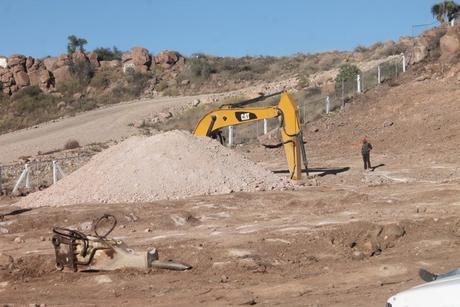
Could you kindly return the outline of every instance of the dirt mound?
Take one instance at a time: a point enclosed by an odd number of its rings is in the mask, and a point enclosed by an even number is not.
[[[19,202],[20,207],[58,206],[85,203],[121,203],[146,202],[164,199],[175,199],[196,195],[229,193],[233,191],[246,191],[269,190],[286,186],[287,180],[279,177],[267,170],[244,158],[237,153],[224,147],[217,142],[209,138],[198,138],[187,132],[177,130],[148,137],[133,137],[93,157],[89,163],[46,190],[32,194]]]

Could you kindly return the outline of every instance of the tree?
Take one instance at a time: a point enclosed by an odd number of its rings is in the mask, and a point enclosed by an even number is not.
[[[78,38],[78,42],[79,50],[82,52],[86,51],[84,49],[84,45],[88,44],[87,43],[87,40],[83,38]]]
[[[69,37],[68,35],[68,41],[67,48],[68,54],[70,54],[74,53],[77,49],[78,47],[79,51],[83,52],[85,51],[84,46],[85,45],[87,44],[87,40],[83,38],[79,38],[74,35],[70,35]]]
[[[446,0],[444,1],[443,1],[433,5],[431,9],[431,12],[434,18],[435,18],[441,23],[443,23],[447,21],[450,21],[456,17],[456,16],[460,11],[460,5],[456,4],[455,1]]]
[[[348,64],[340,65],[340,69],[338,75],[337,75],[335,80],[336,84],[337,85],[341,84],[342,81],[355,80],[356,76],[360,74],[360,72],[359,68],[355,65]]]

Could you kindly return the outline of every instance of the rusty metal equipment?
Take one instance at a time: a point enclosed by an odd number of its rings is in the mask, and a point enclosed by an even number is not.
[[[56,269],[61,270],[67,267],[74,271],[96,271],[113,270],[125,268],[133,268],[144,269],[153,267],[180,271],[191,269],[191,266],[183,263],[168,261],[160,261],[158,253],[154,248],[143,253],[135,251],[127,246],[122,240],[106,238],[117,225],[117,220],[113,215],[105,214],[93,223],[93,235],[88,235],[73,229],[58,227],[54,227],[52,241],[55,250],[56,262]],[[101,233],[101,228],[107,229]],[[106,223],[106,227],[101,226]]]

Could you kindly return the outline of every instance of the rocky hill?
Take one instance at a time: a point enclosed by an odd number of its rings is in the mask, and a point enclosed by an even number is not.
[[[276,57],[266,56],[234,58],[197,54],[187,57],[175,51],[163,51],[158,54],[151,54],[146,48],[136,47],[118,56],[114,55],[110,57],[98,51],[88,52],[77,51],[73,53],[39,59],[17,54],[2,59],[0,63],[0,86],[2,93],[0,99],[0,133],[34,125],[41,122],[95,108],[104,105],[144,97],[188,95],[223,92],[257,86],[262,86],[268,82],[284,84],[288,79],[291,86],[299,88],[324,87],[333,84],[338,67],[347,63],[362,65],[367,62],[380,60],[392,55],[405,54],[410,65],[432,59],[442,58],[445,63],[453,63],[460,44],[458,25],[453,28],[440,27],[429,30],[418,37],[403,37],[397,42],[377,43],[370,47],[360,46],[349,52],[334,51],[316,54],[298,54],[286,57]]]

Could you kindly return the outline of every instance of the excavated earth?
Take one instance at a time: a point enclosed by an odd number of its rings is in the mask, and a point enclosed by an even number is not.
[[[18,206],[26,208],[46,206],[58,206],[78,204],[123,203],[149,202],[164,199],[177,199],[191,196],[230,193],[234,191],[244,191],[248,192],[279,189],[290,186],[288,180],[281,178],[237,153],[221,145],[218,141],[205,137],[196,137],[185,131],[174,130],[148,137],[142,136],[134,136],[96,155],[85,165],[46,190],[34,193],[18,202]]]
[[[298,190],[241,192],[145,202],[34,208],[30,211],[5,216],[0,223],[0,304],[11,306],[42,304],[49,306],[109,306],[118,305],[141,306],[232,306],[249,305],[272,306],[384,306],[387,297],[423,282],[416,276],[420,266],[440,273],[460,266],[460,177],[458,147],[460,143],[459,103],[460,91],[458,81],[447,79],[415,82],[410,74],[391,85],[384,85],[357,98],[343,110],[308,124],[305,129],[312,177]],[[161,259],[171,259],[191,264],[193,269],[183,272],[159,270],[124,270],[109,272],[77,273],[55,271],[53,250],[50,240],[53,225],[72,226],[87,231],[92,220],[105,213],[115,214],[119,223],[113,234],[137,250],[157,247]],[[281,177],[287,176],[282,150],[270,150],[250,145],[238,147],[236,151]],[[376,169],[372,172],[363,172],[359,140],[365,133],[375,148],[371,158]],[[4,199],[0,211],[6,213],[16,208],[15,199]]]

